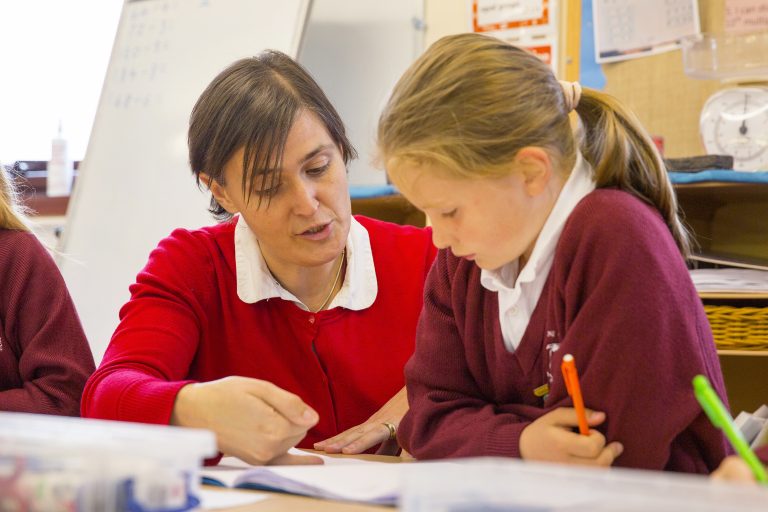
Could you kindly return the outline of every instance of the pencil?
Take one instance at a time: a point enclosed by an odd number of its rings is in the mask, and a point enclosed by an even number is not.
[[[745,462],[752,472],[756,480],[764,484],[768,483],[768,474],[760,461],[750,447],[739,430],[735,425],[732,417],[704,375],[698,375],[693,378],[694,393],[702,408],[714,426],[722,430],[724,434],[736,452]]]
[[[562,360],[561,369],[569,396],[572,398],[574,407],[576,411],[578,420],[579,431],[581,435],[589,435],[589,428],[587,422],[585,408],[579,382],[577,370],[575,364],[575,360],[571,354],[565,354]]]

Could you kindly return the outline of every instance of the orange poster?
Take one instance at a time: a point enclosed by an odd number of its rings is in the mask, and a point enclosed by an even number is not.
[[[549,25],[549,0],[515,1],[493,1],[473,0],[472,5],[472,20],[474,32],[481,32],[498,31],[525,27]]]
[[[558,40],[557,21],[558,0],[469,0],[469,6],[471,13],[471,31],[488,34],[533,52],[557,71],[558,54],[557,56]]]

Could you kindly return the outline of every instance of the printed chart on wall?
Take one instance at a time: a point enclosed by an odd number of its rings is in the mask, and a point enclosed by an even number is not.
[[[558,37],[559,0],[471,0],[469,4],[471,11],[471,31],[485,33],[524,48],[536,54],[554,70],[558,69],[559,62]]]
[[[594,0],[593,6],[596,62],[601,63],[613,62],[656,54],[678,49],[682,38],[696,35],[701,33],[697,0]]]

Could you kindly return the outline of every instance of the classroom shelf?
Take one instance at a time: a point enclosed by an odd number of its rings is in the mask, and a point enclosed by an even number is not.
[[[718,355],[723,356],[727,356],[764,357],[768,357],[768,350],[718,350]],[[766,402],[768,402],[768,398],[767,396]]]
[[[717,300],[721,299],[726,300],[768,300],[768,293],[758,292],[735,292],[731,293],[723,292],[699,292],[699,297],[702,299],[710,299]]]
[[[768,172],[751,173],[712,170],[689,176],[676,176],[674,186],[685,221],[693,231],[697,245],[704,250],[741,255],[748,258],[764,258],[768,256]],[[729,350],[718,350],[732,413],[737,414],[742,411],[753,411],[768,401],[768,350]],[[736,306],[768,307],[768,293],[755,292],[751,293],[699,293],[705,304],[722,304]]]
[[[61,196],[51,197],[46,194],[47,162],[41,161],[22,161],[14,163],[11,169],[15,184],[20,193],[21,204],[28,210],[29,215],[42,217],[59,216],[65,216],[71,196]],[[76,181],[79,162],[74,162],[73,188]]]

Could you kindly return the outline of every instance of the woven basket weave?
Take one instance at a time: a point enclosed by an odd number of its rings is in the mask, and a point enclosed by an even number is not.
[[[768,350],[768,307],[741,307],[706,305],[704,307],[713,332],[715,342],[718,349],[731,350]]]

